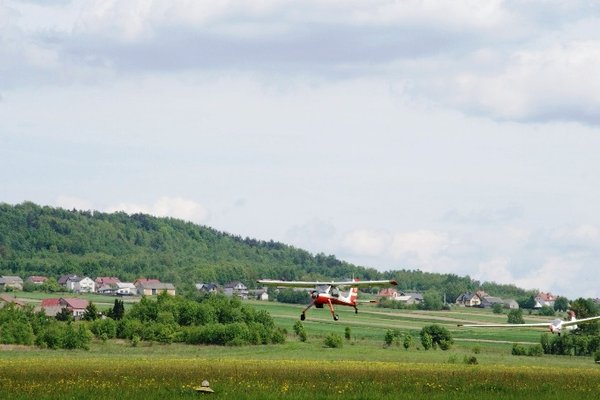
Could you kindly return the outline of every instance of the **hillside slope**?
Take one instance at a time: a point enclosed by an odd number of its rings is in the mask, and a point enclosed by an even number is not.
[[[315,254],[274,241],[265,242],[217,231],[212,228],[170,218],[159,218],[143,214],[109,213],[67,210],[25,202],[17,205],[0,204],[0,274],[14,274],[24,277],[36,274],[54,276],[69,273],[91,276],[117,276],[123,280],[132,280],[138,277],[154,277],[177,284],[197,282],[227,282],[240,279],[251,286],[257,278],[299,279],[310,280],[356,277],[362,279],[396,278],[401,289],[427,290],[433,288],[447,293],[449,301],[462,291],[478,289],[480,283],[467,277],[460,277],[453,274],[436,274],[413,270],[403,270],[384,272],[358,266],[342,261],[331,255]],[[525,292],[513,286],[493,285],[495,294],[523,295]]]

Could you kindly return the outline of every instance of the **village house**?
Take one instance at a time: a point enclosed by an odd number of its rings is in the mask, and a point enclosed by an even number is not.
[[[160,281],[159,279],[151,278],[137,278],[133,283],[137,288],[138,284],[145,283],[160,283]]]
[[[256,299],[262,301],[267,301],[269,300],[269,296],[266,290],[259,290],[256,295]]]
[[[48,279],[48,277],[44,276],[31,276],[27,278],[26,281],[35,285],[41,285],[45,283]]]
[[[1,276],[0,279],[0,290],[5,290],[9,288],[13,290],[15,290],[19,291],[23,290],[23,279],[18,276]]]
[[[382,288],[378,293],[379,297],[388,299],[392,300],[396,300],[400,297],[400,293],[394,288]]]
[[[13,296],[11,296],[7,294],[0,294],[0,308],[4,307],[8,304],[14,304],[16,308],[20,308],[24,307],[26,303],[22,301],[17,299]]]
[[[404,302],[405,304],[410,305],[421,304],[423,301],[423,294],[419,292],[401,292],[397,299],[397,301]]]
[[[86,299],[74,298],[47,298],[42,300],[39,309],[44,311],[47,316],[52,317],[56,317],[63,309],[67,309],[75,319],[80,319],[83,315],[90,302]]]
[[[491,308],[496,304],[501,304],[503,308],[504,306],[504,302],[502,298],[487,295],[481,298],[481,302],[479,306],[483,308]]]
[[[195,286],[196,290],[199,291],[207,293],[214,293],[220,291],[220,287],[218,284],[214,283],[196,283]]]
[[[59,277],[58,282],[59,285],[67,289],[68,289],[68,282],[73,279],[77,279],[77,275],[73,274],[66,274],[68,275],[63,275]]]
[[[39,308],[44,311],[45,314],[50,317],[54,317],[62,310],[62,306],[60,304],[60,298],[45,298],[47,299],[43,299],[41,303]]]
[[[65,308],[70,311],[75,319],[79,319],[84,315],[85,311],[89,304],[89,301],[85,299],[73,298],[59,298],[59,304],[61,308]]]
[[[519,305],[517,301],[513,299],[505,299],[504,302],[504,306],[505,308],[513,310],[514,309],[519,309]]]
[[[554,307],[554,304],[557,298],[558,297],[553,295],[549,292],[547,293],[541,292],[535,296],[535,301],[536,303],[534,307],[535,308],[550,307]]]
[[[469,292],[467,292],[462,294],[456,299],[455,303],[460,306],[469,307],[476,307],[480,305],[481,304],[481,300],[476,294]]]
[[[101,287],[102,288],[106,289],[106,287],[111,287],[116,288],[116,283],[120,282],[119,278],[115,277],[97,277],[94,281],[96,289],[96,291],[100,292]]]
[[[88,277],[75,277],[67,279],[66,285],[67,289],[72,291],[76,293],[91,293],[95,292],[95,282]]]
[[[123,296],[137,295],[137,289],[133,283],[129,282],[117,282],[116,285],[117,288],[115,293],[118,295]]]
[[[147,280],[143,281],[138,280],[135,286],[139,295],[157,295],[163,292],[165,292],[170,295],[176,295],[175,287],[172,283],[148,282]]]
[[[239,297],[242,299],[248,299],[248,290],[246,286],[242,283],[238,281],[234,281],[229,283],[224,286],[224,294],[228,296],[234,296],[234,295]]]

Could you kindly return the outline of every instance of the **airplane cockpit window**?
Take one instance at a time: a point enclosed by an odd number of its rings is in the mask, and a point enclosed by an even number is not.
[[[334,287],[332,287],[331,292],[331,296],[335,297],[339,297],[339,295],[340,293],[338,288]]]

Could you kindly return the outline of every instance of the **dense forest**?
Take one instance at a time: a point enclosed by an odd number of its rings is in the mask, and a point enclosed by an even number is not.
[[[179,289],[197,282],[216,282],[222,284],[235,280],[241,281],[252,288],[257,278],[300,280],[346,279],[353,276],[362,279],[397,279],[400,290],[436,290],[447,295],[448,300],[453,301],[461,292],[481,289],[498,296],[522,298],[532,294],[514,286],[476,281],[467,276],[463,277],[452,274],[438,274],[406,269],[382,272],[341,261],[332,255],[316,254],[274,241],[261,241],[218,231],[212,228],[170,218],[159,218],[143,214],[109,213],[60,209],[27,202],[18,205],[0,204],[0,275],[18,275],[24,278],[31,275],[44,275],[56,277],[69,273],[87,276],[116,276],[125,281],[132,281],[139,277],[156,278],[176,284]]]

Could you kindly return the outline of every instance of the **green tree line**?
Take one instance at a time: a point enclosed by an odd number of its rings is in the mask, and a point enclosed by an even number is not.
[[[235,280],[241,281],[253,289],[257,278],[296,280],[326,280],[356,277],[362,279],[397,279],[400,290],[420,291],[435,290],[452,302],[463,292],[481,288],[497,296],[524,297],[531,294],[512,286],[476,281],[467,276],[423,272],[418,269],[397,269],[384,272],[352,264],[322,253],[316,254],[278,242],[258,240],[218,231],[212,228],[171,218],[159,218],[143,214],[110,213],[60,209],[26,202],[16,205],[0,203],[0,274],[21,276],[42,275],[57,278],[61,275],[73,273],[82,276],[116,276],[125,281],[132,281],[139,277],[151,277],[176,284],[179,291],[187,289],[192,292],[194,282],[214,282],[222,284]]]

